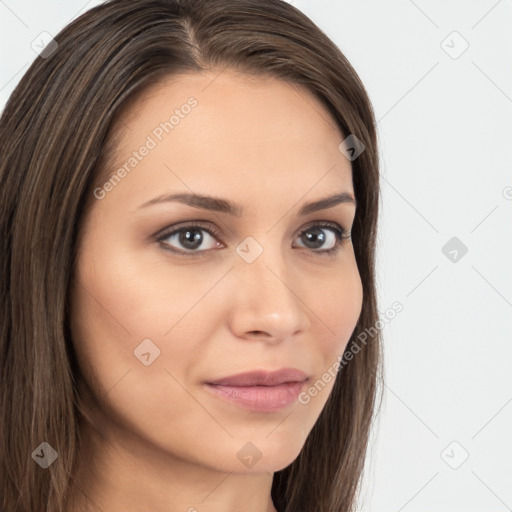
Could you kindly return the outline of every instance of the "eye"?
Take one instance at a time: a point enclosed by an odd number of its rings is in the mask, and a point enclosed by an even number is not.
[[[316,252],[330,256],[334,255],[339,251],[344,240],[350,238],[350,233],[337,223],[321,221],[316,221],[300,232],[300,237],[306,240],[306,248],[309,248]],[[327,242],[328,247],[321,250],[313,250],[318,248],[318,244],[324,245]],[[325,231],[330,232],[330,236],[325,235]]]
[[[203,252],[218,245],[214,238],[220,236],[220,233],[215,229],[210,226],[208,229],[198,224],[190,224],[180,228],[176,228],[171,231],[164,234],[160,237],[157,240],[169,250],[173,252],[189,256],[196,256],[193,253]],[[205,237],[200,233],[207,233],[207,240],[209,236],[214,241],[210,243],[210,247],[208,247],[202,251],[195,250],[203,244]],[[170,243],[164,241],[173,239],[180,244],[182,248],[173,247]]]
[[[210,225],[206,228],[198,222],[174,228],[157,237],[157,241],[167,250],[180,255],[194,257],[215,248],[222,248],[223,244],[215,240],[221,236],[219,231]],[[309,249],[313,252],[328,255],[333,255],[339,251],[344,240],[350,238],[350,233],[337,223],[322,221],[317,221],[300,231],[298,237],[305,240],[305,245],[298,247],[303,247]],[[168,241],[174,239],[174,243],[178,244],[182,247],[177,247]],[[212,238],[205,248],[204,246],[205,239],[208,242],[208,238]],[[326,244],[328,248],[321,248]],[[331,235],[325,235],[327,231]],[[207,233],[206,237],[201,233]],[[197,250],[202,247],[202,250]]]

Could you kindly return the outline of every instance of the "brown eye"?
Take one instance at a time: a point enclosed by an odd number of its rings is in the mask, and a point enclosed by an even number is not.
[[[186,255],[204,252],[213,248],[218,247],[218,243],[215,237],[220,235],[211,227],[208,229],[199,225],[190,224],[167,232],[160,236],[158,240],[167,250]],[[169,243],[169,239],[173,239],[173,243]]]
[[[316,222],[303,230],[302,230],[300,234],[301,239],[304,240],[304,247],[310,249],[314,252],[317,252],[329,255],[337,253],[344,239],[349,238],[350,234],[341,226],[335,223]]]

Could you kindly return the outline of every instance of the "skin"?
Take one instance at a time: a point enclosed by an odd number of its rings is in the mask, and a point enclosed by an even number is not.
[[[298,368],[310,376],[306,390],[326,372],[343,352],[356,325],[362,306],[362,286],[351,239],[342,240],[339,252],[331,257],[320,252],[335,245],[336,233],[324,227],[325,241],[310,247],[302,232],[313,221],[333,221],[348,231],[352,227],[356,205],[347,202],[300,218],[297,214],[302,204],[344,191],[354,197],[351,163],[337,148],[344,138],[327,110],[306,90],[272,78],[250,77],[225,70],[221,73],[181,74],[150,89],[124,113],[117,129],[123,129],[116,159],[120,167],[144,143],[156,127],[192,96],[199,102],[103,199],[94,199],[82,226],[79,250],[71,292],[71,321],[74,345],[83,377],[78,390],[92,422],[80,425],[84,445],[77,484],[68,510],[118,511],[189,512],[276,512],[270,496],[273,474],[294,462],[332,391],[334,378],[306,404],[297,402],[277,412],[254,412],[206,392],[202,382],[255,369]],[[191,192],[228,199],[242,206],[245,213],[239,218],[170,201],[139,209],[140,205],[164,193]],[[165,239],[168,246],[198,254],[194,257],[175,255],[154,237],[168,227],[200,220],[222,233],[217,238],[202,230],[203,242],[195,249],[180,242],[179,234]],[[251,264],[244,260],[234,249],[250,235],[264,250]],[[150,339],[161,352],[147,367],[133,353],[144,339]],[[249,469],[236,455],[248,441],[258,448],[262,458]]]

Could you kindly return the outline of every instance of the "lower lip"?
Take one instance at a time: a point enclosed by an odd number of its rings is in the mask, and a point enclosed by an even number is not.
[[[206,388],[210,390],[219,396],[242,407],[256,411],[263,412],[271,412],[283,409],[294,403],[297,399],[305,382],[292,382],[274,386],[234,386],[206,384]]]

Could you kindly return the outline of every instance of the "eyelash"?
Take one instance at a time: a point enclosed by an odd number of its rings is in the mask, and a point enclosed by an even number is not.
[[[217,229],[211,226],[206,228],[198,220],[196,224],[188,224],[164,233],[156,239],[163,247],[164,249],[173,253],[183,255],[187,257],[195,257],[210,250],[194,251],[186,251],[177,249],[164,242],[164,240],[180,232],[188,230],[198,230],[205,231],[214,238],[220,238],[221,234]],[[350,239],[351,233],[338,224],[333,222],[325,221],[315,221],[302,230],[298,236],[302,236],[311,229],[317,227],[329,229],[336,234],[336,244],[333,248],[325,250],[319,250],[309,249],[314,253],[319,253],[327,256],[334,257],[340,250],[344,240]],[[303,249],[307,249],[307,247],[300,247]]]

